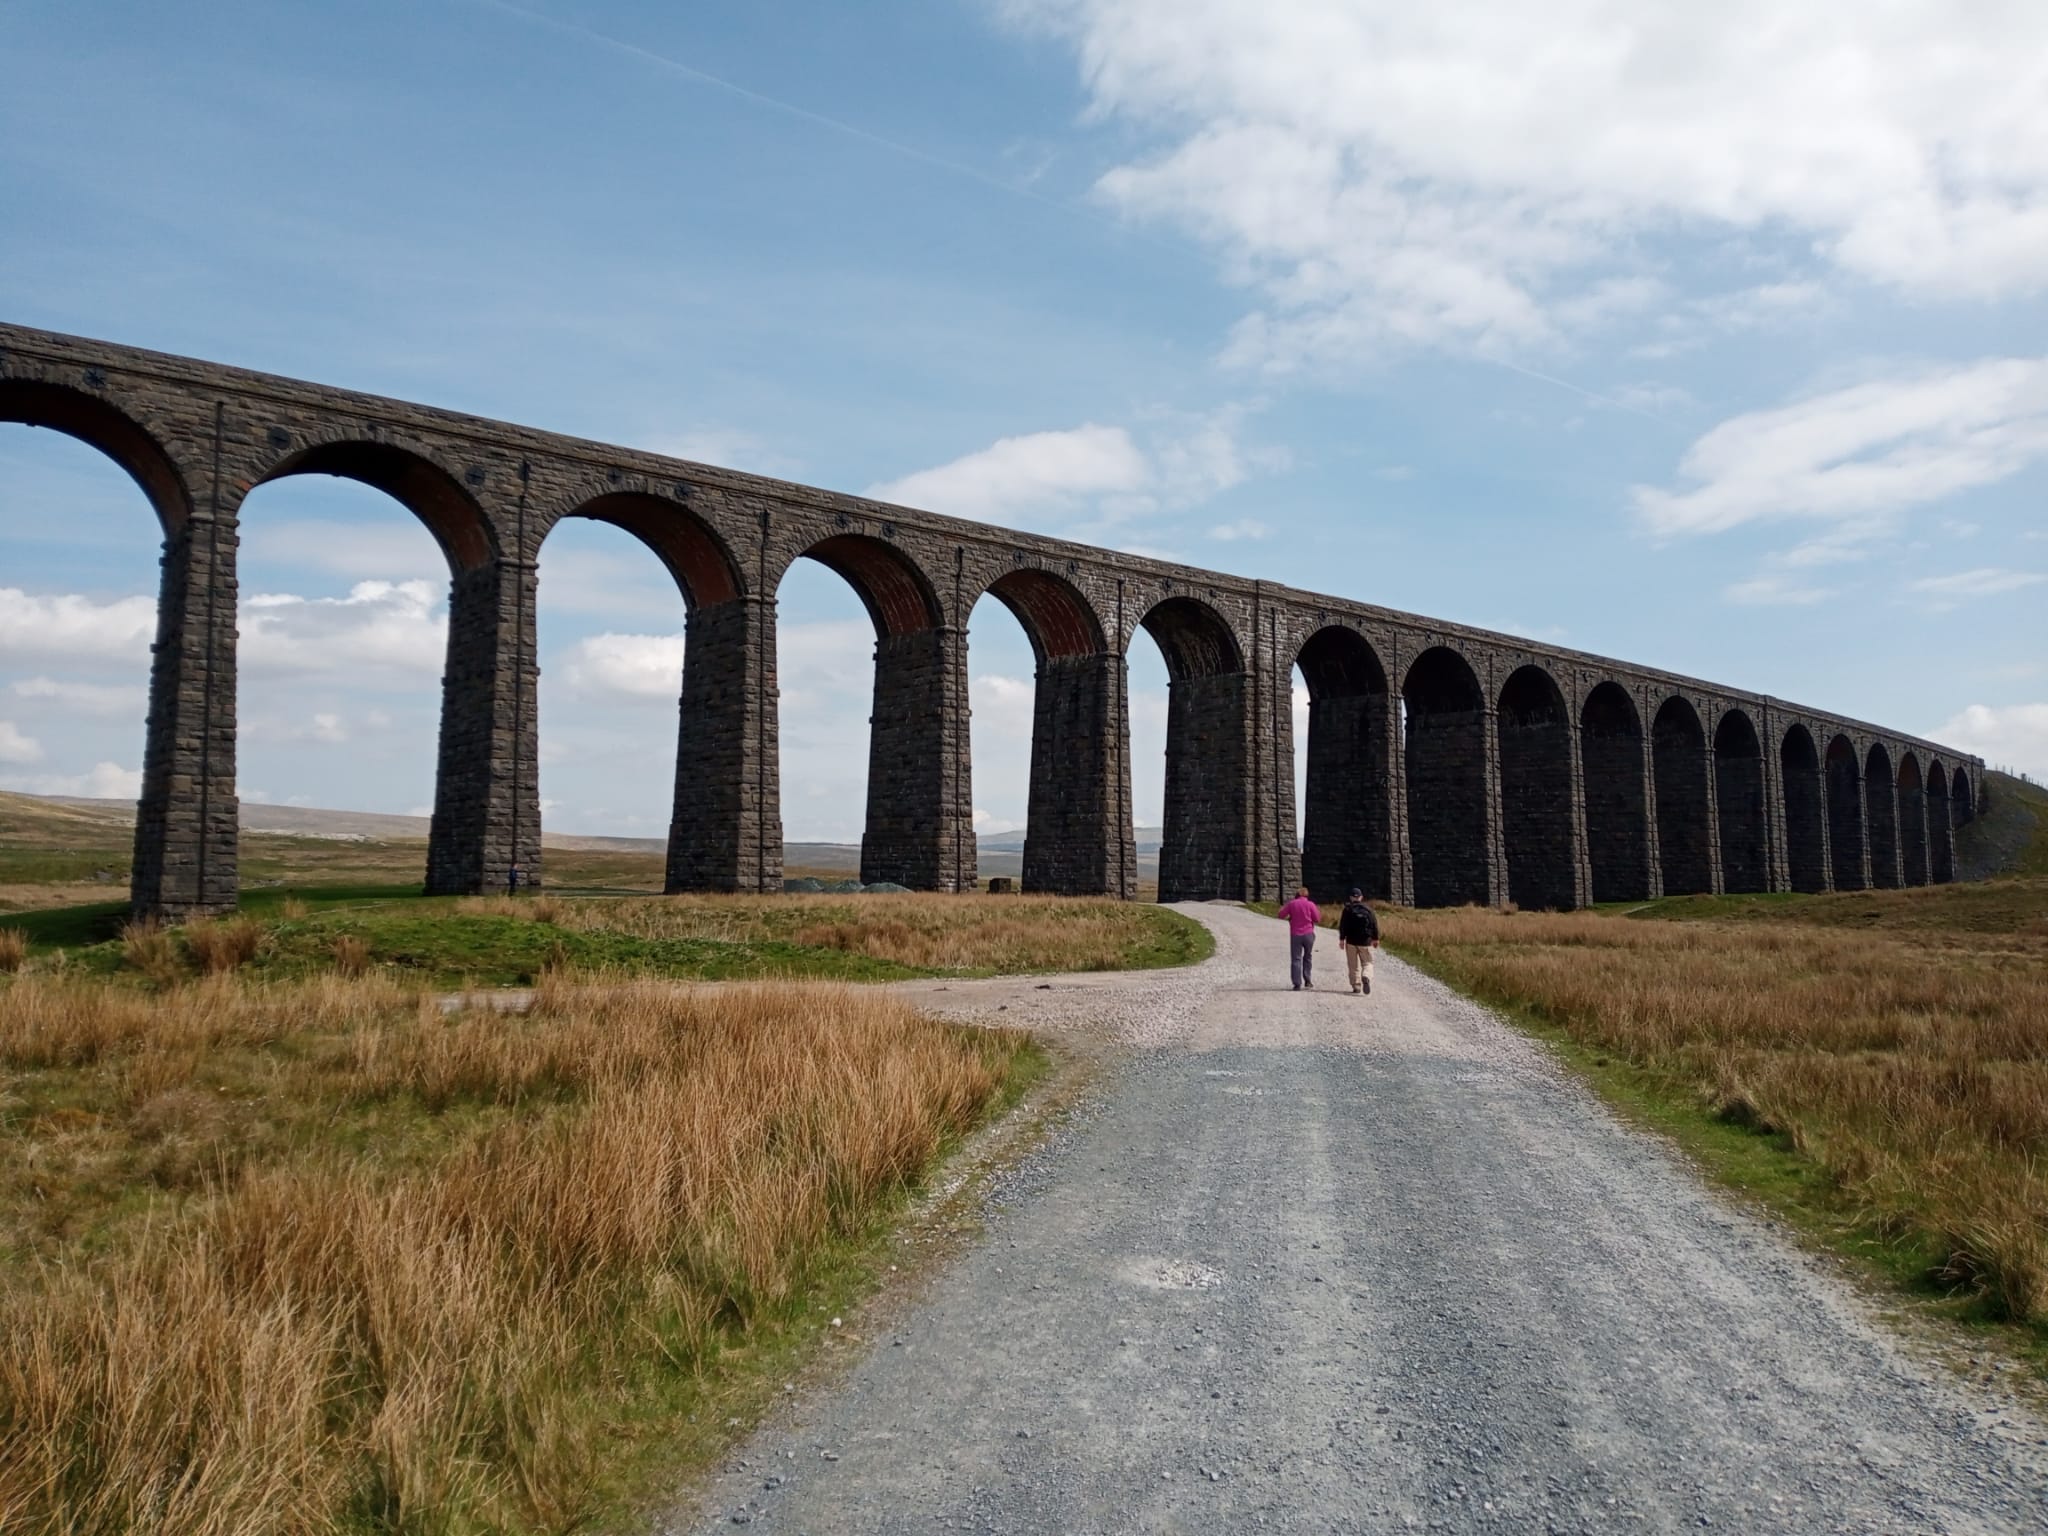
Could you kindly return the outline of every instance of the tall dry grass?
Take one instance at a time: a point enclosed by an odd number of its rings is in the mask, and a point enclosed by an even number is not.
[[[2048,931],[1897,933],[1796,923],[1643,921],[1596,914],[1503,914],[1469,910],[1385,913],[1387,941],[1485,999],[1525,1007],[1582,1043],[1652,1070],[1726,1120],[1784,1132],[1794,1147],[1825,1170],[1851,1204],[1900,1239],[1929,1248],[1947,1279],[1980,1291],[2004,1316],[2048,1322]]]
[[[636,1388],[698,1373],[726,1339],[789,1306],[824,1246],[863,1227],[998,1091],[1021,1039],[944,1029],[874,991],[767,984],[677,994],[656,984],[543,981],[530,1016],[441,1011],[374,978],[264,987],[221,974],[155,997],[28,976],[0,989],[0,1056],[21,1088],[1,1135],[41,1174],[4,1186],[16,1261],[0,1268],[0,1530],[31,1532],[257,1533],[343,1530],[564,1530],[584,1519],[595,1476],[616,1451]],[[149,1172],[160,1142],[236,1115],[260,1124],[181,1194]],[[27,1213],[70,1170],[109,1187],[62,1232],[43,1231]]]
[[[479,897],[458,902],[457,911],[523,917],[578,931],[610,931],[646,939],[701,939],[732,943],[788,942],[855,953],[920,969],[1014,971],[1111,969],[1133,964],[1134,950],[1158,941],[1168,916],[1152,908],[1108,899],[1013,895],[903,894],[851,897],[793,895],[764,899],[720,895],[584,900],[542,896],[526,899]]]

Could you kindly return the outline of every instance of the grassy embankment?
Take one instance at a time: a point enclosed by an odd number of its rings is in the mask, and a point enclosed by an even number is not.
[[[2029,801],[2037,820],[2008,863],[2033,872],[1979,884],[1833,895],[1672,899],[1626,910],[1556,915],[1466,910],[1386,913],[1388,946],[1461,990],[1499,1007],[1556,1045],[1613,1103],[1672,1135],[1716,1177],[1765,1201],[1790,1221],[1961,1321],[2006,1324],[2009,1345],[2048,1366],[2048,877],[2048,797],[2003,779],[1997,791]]]
[[[548,980],[531,1014],[453,1013],[378,977],[263,983],[225,975],[152,994],[64,976],[0,982],[0,1370],[0,1530],[30,1532],[563,1531],[620,1511],[690,1458],[714,1454],[736,1415],[861,1291],[882,1227],[946,1145],[1022,1086],[1041,1059],[1023,1035],[942,1027],[873,990],[775,984],[681,994],[648,983]]]

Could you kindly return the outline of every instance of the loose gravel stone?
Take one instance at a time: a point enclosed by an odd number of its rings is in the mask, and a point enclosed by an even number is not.
[[[1026,1533],[1171,1530],[1668,1530],[1717,1526],[1764,1533],[2040,1532],[2048,1502],[2048,1429],[2016,1404],[1951,1379],[1886,1333],[1866,1304],[1762,1221],[1724,1204],[1661,1143],[1621,1126],[1549,1055],[1477,1005],[1385,957],[1369,999],[1287,989],[1283,929],[1240,908],[1189,909],[1218,934],[1217,957],[1187,971],[909,986],[922,1007],[1096,1041],[1117,1061],[1097,1099],[994,1187],[985,1240],[933,1283],[915,1318],[916,1350],[871,1346],[846,1382],[756,1436],[755,1459],[825,1441],[849,1453],[830,1478],[777,1492],[785,1529],[876,1533],[935,1526]],[[666,1531],[717,1528],[753,1484],[739,1472],[719,1477]],[[1204,1467],[1193,1489],[1169,1474]]]

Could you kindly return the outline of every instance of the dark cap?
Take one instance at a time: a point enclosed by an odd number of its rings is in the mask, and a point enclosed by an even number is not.
[[[1362,891],[1357,888],[1353,888],[1349,893],[1349,899],[1354,900],[1362,900]]]

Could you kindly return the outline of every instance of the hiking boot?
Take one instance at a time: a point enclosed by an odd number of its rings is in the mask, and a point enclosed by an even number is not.
[[[1369,978],[1365,978],[1363,982],[1362,990],[1364,994],[1369,994],[1371,989],[1371,982]]]

